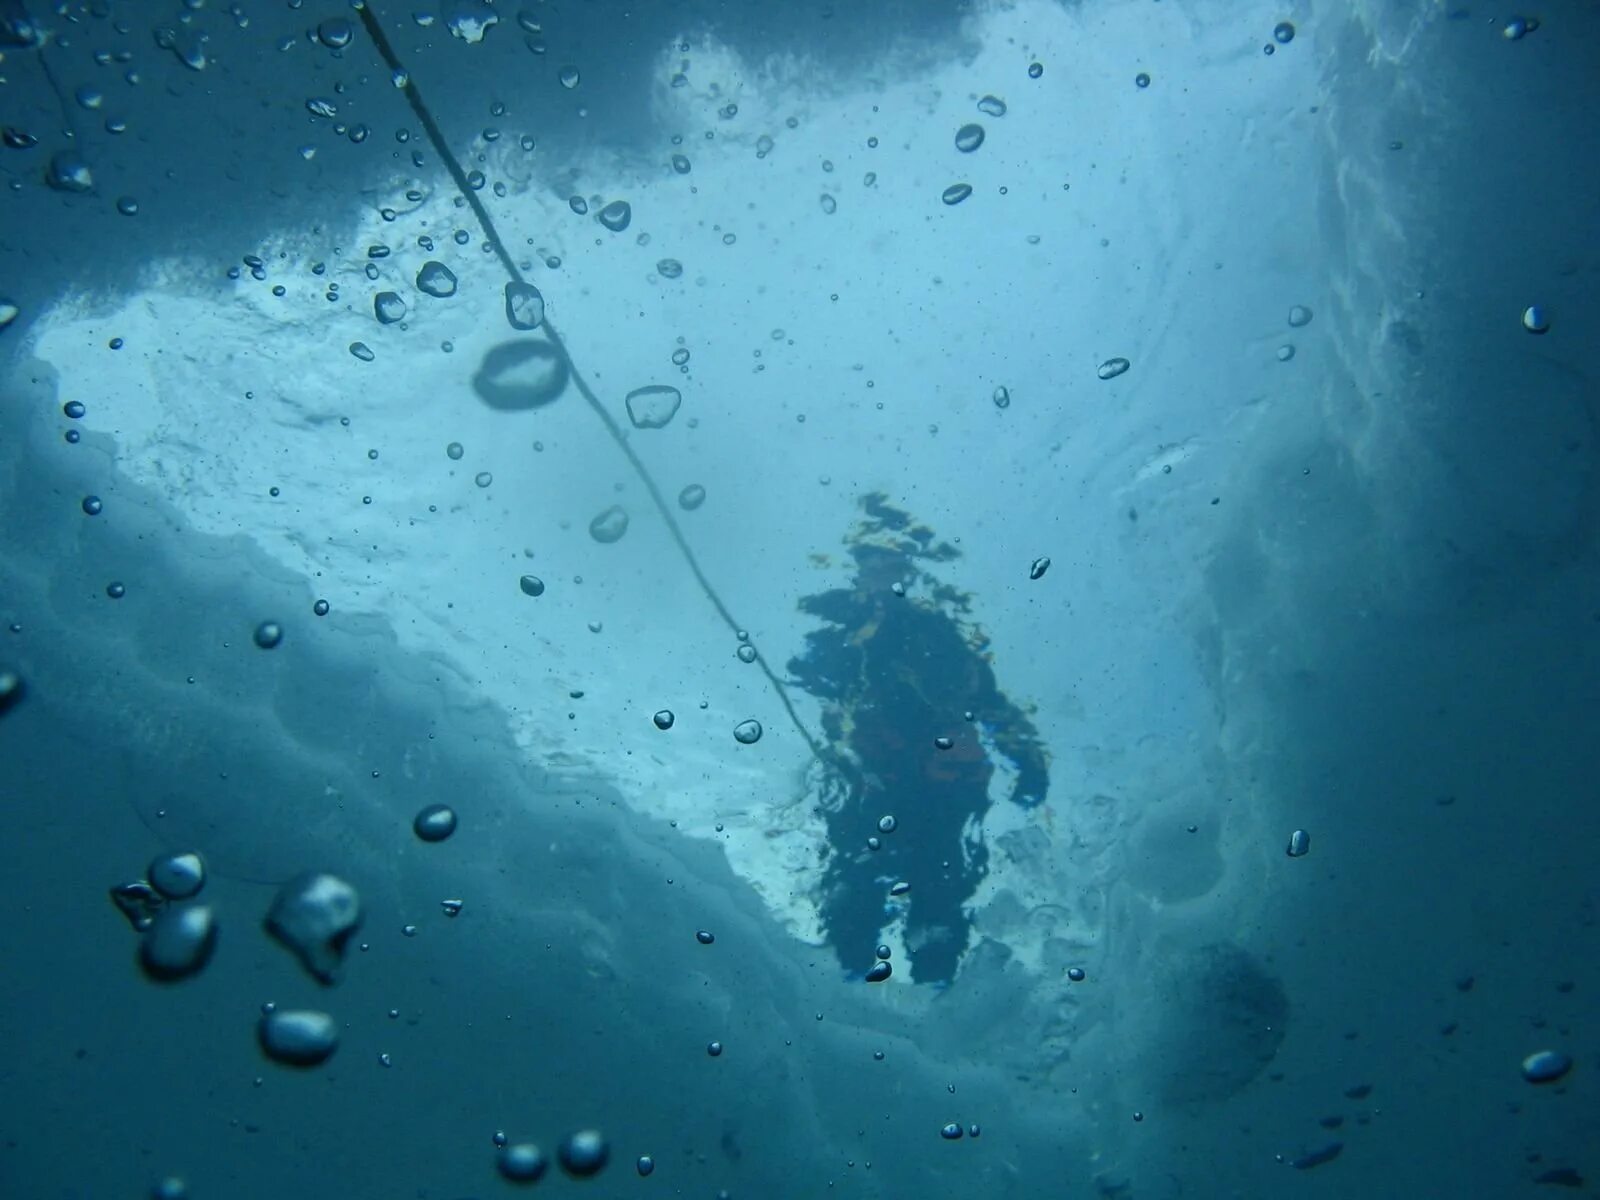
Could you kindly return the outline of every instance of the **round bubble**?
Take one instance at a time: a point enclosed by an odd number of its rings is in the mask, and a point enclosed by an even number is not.
[[[457,815],[450,806],[440,803],[425,806],[416,815],[413,822],[414,832],[418,838],[426,842],[435,843],[445,840],[453,834],[457,827]]]

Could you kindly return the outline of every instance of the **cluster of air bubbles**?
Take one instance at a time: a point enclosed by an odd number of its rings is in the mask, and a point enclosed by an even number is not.
[[[1502,29],[1502,36],[1507,40],[1511,41],[1520,40],[1528,34],[1534,32],[1541,26],[1538,18],[1518,16],[1510,19]]]

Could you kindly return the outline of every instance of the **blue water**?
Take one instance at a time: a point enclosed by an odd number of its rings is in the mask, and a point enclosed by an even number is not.
[[[583,4],[450,0],[441,4],[0,2],[0,759],[11,903],[0,1004],[0,1196],[485,1197],[524,1190],[713,1197],[1581,1196],[1600,1180],[1595,1004],[1600,958],[1600,482],[1594,354],[1600,8],[1578,2],[1524,15],[1457,5],[1149,3]]]

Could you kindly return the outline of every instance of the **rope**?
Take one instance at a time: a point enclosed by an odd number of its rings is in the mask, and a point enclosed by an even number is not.
[[[453,153],[412,77],[395,52],[369,3],[361,3],[358,9],[362,23],[379,54],[401,84],[401,90],[465,202],[472,211],[485,238],[513,283],[527,283],[502,241],[492,219]],[[574,363],[554,325],[546,315],[540,327],[576,387],[645,488],[698,585],[723,621],[737,634],[742,628],[705,574],[661,490],[612,414],[606,409]],[[759,652],[755,662],[773,688],[786,713],[818,761],[827,762],[823,749],[805,726],[790,699],[785,686]]]

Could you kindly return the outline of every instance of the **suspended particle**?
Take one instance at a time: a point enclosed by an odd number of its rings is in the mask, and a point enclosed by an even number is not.
[[[590,522],[589,531],[592,538],[597,542],[603,544],[611,544],[620,540],[626,532],[629,524],[629,516],[623,508],[614,505],[597,514]]]
[[[330,99],[319,97],[314,97],[306,99],[305,108],[314,116],[329,119],[334,118],[337,114],[337,105]]]
[[[761,724],[752,718],[738,723],[733,732],[735,740],[741,744],[748,745],[753,744],[759,741],[763,732]]]
[[[267,1056],[282,1064],[303,1067],[315,1066],[327,1060],[338,1047],[338,1028],[332,1017],[325,1013],[311,1010],[272,1010],[263,1015],[258,1024],[258,1042]]]
[[[945,205],[952,206],[959,204],[968,198],[973,193],[970,185],[963,183],[949,185],[943,192],[941,198]]]
[[[144,934],[140,949],[140,963],[146,975],[155,981],[170,982],[187,978],[199,972],[209,960],[215,948],[217,928],[213,910],[208,905],[191,905],[180,907],[167,907],[157,914]]]
[[[1102,380],[1110,380],[1123,374],[1130,369],[1131,363],[1127,358],[1115,357],[1104,361],[1097,369],[1097,377]]]
[[[519,578],[519,587],[523,594],[536,598],[543,595],[545,590],[545,583],[536,576],[524,574]]]
[[[505,286],[505,309],[508,322],[514,329],[521,331],[533,330],[543,323],[545,306],[543,296],[536,287],[525,282],[508,281]]]
[[[663,709],[653,714],[652,720],[657,729],[663,731],[671,730],[675,722],[675,715],[671,710]]]
[[[955,144],[958,151],[965,153],[971,153],[980,148],[985,139],[985,129],[978,123],[969,123],[960,127],[955,136]]]
[[[435,843],[448,839],[456,830],[458,821],[455,811],[447,805],[439,803],[426,806],[417,813],[413,821],[413,829],[416,836],[424,842]]]
[[[1309,852],[1310,842],[1309,832],[1303,829],[1295,829],[1291,835],[1286,848],[1287,856],[1296,858],[1304,856]]]
[[[593,1128],[570,1133],[561,1143],[558,1149],[558,1157],[563,1170],[569,1175],[576,1178],[592,1177],[604,1168],[609,1158],[609,1145],[601,1133]]]
[[[1051,559],[1047,556],[1041,556],[1032,561],[1029,570],[1029,578],[1036,581],[1043,577],[1051,565]]]

